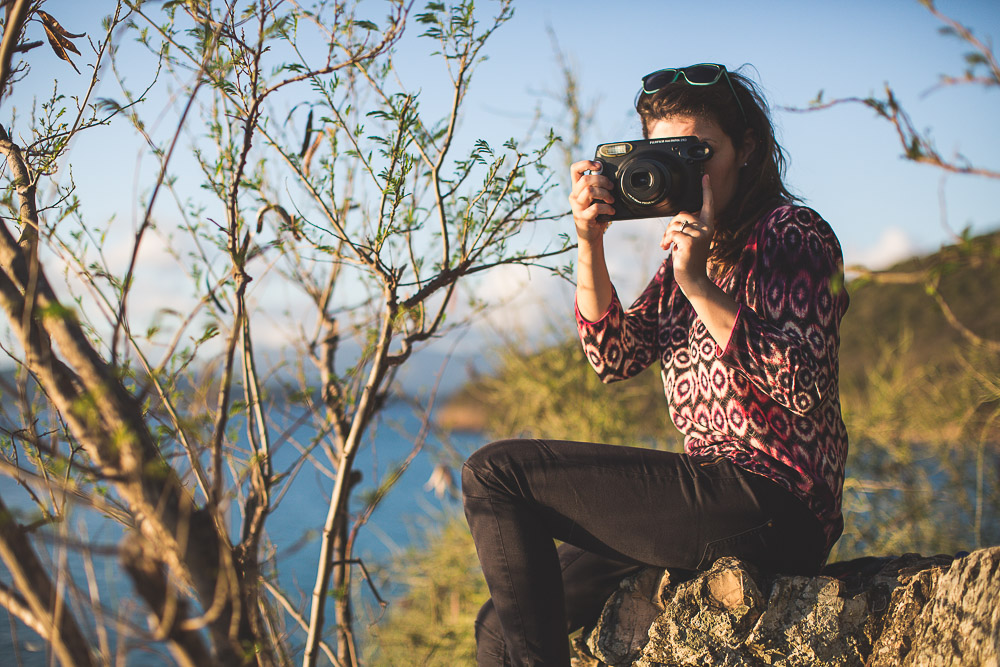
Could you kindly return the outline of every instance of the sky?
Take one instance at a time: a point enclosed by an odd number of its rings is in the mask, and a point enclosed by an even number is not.
[[[497,35],[491,60],[483,65],[471,94],[469,124],[481,114],[492,122],[525,114],[518,93],[550,89],[560,83],[549,28],[578,75],[584,102],[596,104],[596,120],[589,132],[590,145],[642,136],[632,103],[642,75],[660,68],[715,61],[749,74],[761,85],[771,105],[779,140],[791,157],[787,181],[793,191],[831,223],[842,242],[846,263],[880,268],[916,253],[932,251],[949,242],[967,226],[977,234],[1000,228],[1000,181],[974,176],[945,176],[938,169],[905,161],[892,126],[858,103],[805,113],[786,110],[807,107],[822,90],[824,100],[882,94],[888,82],[919,129],[929,129],[943,156],[963,155],[977,165],[1000,169],[1000,90],[962,86],[933,91],[942,74],[961,75],[967,46],[938,32],[943,24],[914,0],[779,1],[633,2],[584,2],[537,2],[518,5],[513,22]],[[661,259],[658,246],[662,221],[616,222],[606,239],[612,276],[624,299],[636,295]],[[1000,41],[1000,3],[995,0],[939,1],[938,8],[993,43]],[[495,292],[530,300],[539,280],[533,277],[528,291],[507,276],[497,276],[509,286],[494,285]],[[571,292],[554,287],[540,290],[543,301],[555,293],[571,299]],[[635,272],[636,249],[646,272]]]
[[[944,174],[934,168],[905,162],[891,126],[862,105],[850,104],[804,114],[787,108],[806,108],[821,90],[825,100],[880,94],[889,82],[919,129],[929,129],[944,156],[963,155],[976,164],[1000,170],[999,90],[962,86],[934,90],[941,74],[961,75],[966,45],[938,33],[942,24],[916,0],[770,0],[751,3],[736,0],[672,1],[525,0],[515,4],[515,16],[495,34],[469,90],[459,132],[459,145],[482,137],[495,146],[526,133],[539,107],[544,121],[560,127],[565,119],[554,100],[563,83],[553,40],[578,77],[581,105],[595,112],[578,159],[590,158],[596,144],[641,136],[632,103],[642,75],[659,68],[715,61],[751,75],[762,87],[771,104],[778,137],[790,156],[787,185],[832,224],[843,245],[846,263],[880,267],[914,253],[933,251],[967,226],[976,234],[1000,228],[1000,180]],[[72,149],[73,177],[95,217],[117,216],[119,235],[108,239],[106,251],[120,263],[128,258],[129,231],[141,215],[137,203],[148,184],[152,160],[137,139],[112,132],[81,139]],[[572,287],[542,272],[510,269],[495,272],[475,285],[477,295],[498,301],[486,328],[493,331],[512,326],[528,336],[572,324]],[[658,245],[664,221],[618,221],[606,237],[610,269],[624,301],[637,294],[662,258]],[[444,70],[428,57],[413,25],[400,44],[397,62],[402,78],[420,89],[423,110],[446,104]],[[1000,40],[1000,0],[941,0],[937,8],[995,44]],[[6,124],[13,104],[24,117],[32,96],[50,91],[53,78],[68,86],[76,76],[66,63],[38,52],[36,70],[0,112]],[[45,7],[71,32],[99,33],[100,1],[52,0]],[[162,278],[177,267],[175,258],[155,252],[144,260],[164,292],[136,306],[184,308],[184,297]],[[570,217],[529,231],[529,243],[537,246],[573,229]],[[124,59],[122,73],[134,83],[148,73],[149,61]],[[386,14],[383,2],[363,0],[360,13],[378,22]],[[172,130],[169,113],[153,115],[152,126]],[[95,96],[121,96],[114,84],[105,81]],[[567,209],[565,185],[551,204],[553,211]],[[486,0],[477,9],[484,18],[496,5]],[[284,293],[261,299],[288,300]]]

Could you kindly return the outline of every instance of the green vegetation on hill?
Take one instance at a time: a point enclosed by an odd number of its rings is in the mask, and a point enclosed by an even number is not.
[[[682,447],[681,435],[672,426],[666,413],[658,369],[652,367],[630,381],[604,386],[585,359],[578,341],[574,338],[530,353],[509,346],[500,351],[498,368],[493,374],[476,378],[451,398],[444,411],[443,425],[452,426],[461,419],[467,425],[496,437],[525,436],[677,449]]]
[[[841,327],[841,379],[846,384],[864,382],[867,370],[877,363],[885,346],[898,346],[899,341],[908,340],[910,345],[898,351],[898,361],[911,366],[938,365],[953,372],[963,372],[955,364],[955,354],[968,346],[958,329],[950,325],[924,284],[891,283],[884,280],[904,280],[918,273],[929,272],[940,277],[937,289],[960,323],[976,335],[993,340],[1000,340],[1000,232],[975,238],[924,257],[913,258],[897,264],[885,272],[885,278],[877,281],[864,278],[853,280],[848,287],[852,302]]]

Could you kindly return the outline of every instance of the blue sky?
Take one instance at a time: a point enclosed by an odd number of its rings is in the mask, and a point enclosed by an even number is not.
[[[483,120],[486,127],[526,114],[523,104],[527,91],[547,90],[560,82],[547,29],[551,25],[560,47],[579,74],[583,100],[597,103],[597,120],[589,132],[590,144],[641,136],[632,103],[642,75],[662,67],[717,61],[748,72],[761,84],[770,102],[781,141],[791,158],[787,181],[793,190],[831,222],[841,239],[847,263],[880,267],[913,253],[935,250],[967,226],[980,233],[1000,228],[1000,181],[973,176],[947,176],[937,169],[904,161],[893,128],[863,105],[846,105],[819,112],[793,113],[783,107],[807,107],[822,89],[825,100],[881,94],[888,81],[919,129],[930,129],[940,151],[947,157],[960,153],[979,165],[1000,170],[1000,90],[959,86],[930,92],[943,74],[961,75],[967,46],[938,32],[943,25],[916,0],[778,1],[748,3],[729,0],[698,2],[584,2],[522,2],[513,21],[500,32],[470,94],[466,130]],[[612,275],[624,300],[639,290],[660,257],[656,247],[662,223],[639,221],[616,223],[607,237]],[[978,38],[1000,42],[1000,1],[939,1],[938,9],[973,29]],[[538,300],[568,297],[565,289],[547,290],[531,279]],[[510,284],[496,292],[525,300],[525,291]],[[637,276],[634,270],[636,249],[647,272]]]
[[[891,127],[859,104],[808,114],[787,113],[780,107],[805,107],[822,89],[825,99],[879,94],[889,81],[919,128],[929,128],[945,156],[959,151],[975,162],[1000,169],[1000,135],[996,121],[1000,107],[1000,89],[952,88],[925,95],[943,73],[960,74],[965,46],[938,34],[939,22],[915,0],[892,0],[828,2],[800,0],[772,2],[524,2],[498,39],[474,89],[473,112],[498,118],[519,113],[521,94],[559,84],[545,27],[551,25],[563,50],[579,72],[584,99],[599,99],[598,120],[591,132],[593,143],[638,136],[639,129],[631,105],[641,75],[659,68],[709,61],[735,67],[751,63],[772,104],[782,140],[791,157],[789,184],[836,227],[850,260],[863,258],[885,232],[896,229],[914,248],[932,249],[948,238],[941,220],[939,193],[941,174],[933,168],[903,162]],[[968,225],[981,232],[1000,225],[1000,182],[975,177],[953,176],[944,184],[949,222],[956,230]],[[1000,40],[1000,1],[942,1],[938,8],[975,29],[978,35]]]
[[[459,139],[467,145],[481,137],[496,145],[526,132],[541,97],[559,90],[561,79],[549,30],[578,75],[583,106],[595,105],[596,115],[578,159],[591,157],[595,144],[640,136],[632,104],[641,75],[659,68],[709,61],[747,70],[761,85],[772,104],[780,139],[791,157],[788,181],[792,189],[829,220],[841,239],[847,262],[878,266],[916,251],[934,250],[967,225],[978,233],[1000,228],[1000,182],[973,176],[944,176],[938,169],[904,162],[892,127],[858,104],[804,114],[785,112],[782,107],[805,107],[822,89],[825,99],[879,94],[889,81],[918,128],[929,128],[944,155],[962,153],[973,162],[1000,170],[999,89],[953,87],[929,93],[942,74],[961,74],[966,45],[939,34],[940,23],[916,0],[766,1],[707,0],[702,2],[525,0],[516,4],[515,17],[496,33],[469,91]],[[140,214],[135,203],[151,183],[152,160],[125,128],[82,137],[72,151],[73,174],[90,210],[98,219],[116,215],[123,239]],[[539,271],[525,274],[508,270],[476,286],[481,295],[512,301],[504,318],[531,327],[573,307],[567,286]],[[658,260],[661,221],[617,222],[608,237],[611,272],[624,299],[645,282]],[[414,24],[402,42],[396,62],[404,79],[420,89],[425,111],[444,104],[443,69],[427,56]],[[4,123],[14,104],[23,120],[33,93],[44,94],[57,78],[64,88],[82,82],[68,65],[38,50],[34,74],[4,104]],[[1000,41],[1000,3],[996,0],[942,0],[938,9],[967,25],[980,37]],[[103,3],[54,0],[45,6],[71,31],[98,35]],[[532,231],[533,242],[539,244],[573,228],[569,218]],[[125,74],[134,85],[148,73],[148,61],[138,55],[124,59]],[[154,107],[146,110],[151,126],[162,132],[173,131],[171,116]],[[386,6],[376,0],[364,0],[360,13],[381,22]],[[550,99],[540,103],[547,120],[559,124],[559,108]],[[108,76],[95,96],[121,97]],[[151,302],[182,307],[175,290]],[[551,203],[554,209],[565,207],[564,191]],[[485,18],[494,3],[483,1],[478,5]],[[569,301],[565,308],[552,308],[553,300]],[[182,172],[183,154],[175,164]]]
[[[593,144],[637,135],[639,130],[631,104],[641,75],[658,68],[706,61],[743,66],[761,83],[772,104],[780,136],[791,157],[789,184],[835,226],[849,255],[871,247],[878,232],[897,227],[917,249],[933,249],[948,237],[940,222],[940,173],[932,168],[903,162],[891,128],[859,104],[804,115],[785,112],[780,107],[806,107],[821,89],[825,99],[878,94],[890,82],[919,128],[930,128],[945,155],[960,152],[975,162],[1000,169],[1000,135],[995,120],[1000,109],[1000,89],[955,87],[927,94],[942,74],[961,74],[965,45],[937,34],[941,25],[917,0],[799,0],[674,2],[669,0],[597,1],[536,0],[515,3],[515,16],[494,37],[469,93],[462,129],[468,142],[481,135],[497,145],[509,136],[520,136],[529,122],[539,96],[561,85],[549,29],[578,74],[584,104],[597,104],[597,119],[588,135]],[[981,231],[1000,226],[1000,182],[956,175],[945,182],[949,223],[958,230],[967,225]],[[993,0],[943,0],[937,7],[987,39],[1000,40],[1000,2]],[[423,107],[432,108],[442,70],[414,47],[419,26],[412,25],[397,60],[403,74],[421,81]],[[100,2],[53,1],[47,6],[70,30],[96,33]],[[56,78],[73,77],[67,64],[48,58],[44,65]],[[378,21],[385,13],[382,2],[367,0],[360,7]],[[35,75],[31,92],[47,90],[46,77]],[[118,91],[108,83],[97,93],[111,96]],[[493,2],[479,2],[483,15],[492,9]],[[143,71],[125,72],[136,82]]]

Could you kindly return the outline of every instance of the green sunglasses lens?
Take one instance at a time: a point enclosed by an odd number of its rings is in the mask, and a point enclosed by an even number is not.
[[[652,94],[669,84],[674,82],[678,78],[679,70],[674,68],[668,68],[654,72],[643,77],[643,90],[648,94]]]
[[[702,64],[684,68],[680,70],[690,85],[711,85],[717,82],[721,76],[723,70],[721,66],[709,64]]]
[[[652,94],[682,77],[691,85],[711,85],[715,83],[721,78],[723,70],[722,66],[711,64],[701,64],[683,68],[668,68],[654,72],[643,77],[643,91],[648,94]]]

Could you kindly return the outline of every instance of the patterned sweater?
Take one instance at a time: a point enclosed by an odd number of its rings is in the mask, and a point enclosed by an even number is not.
[[[756,225],[734,270],[715,282],[740,304],[735,324],[725,349],[717,345],[673,279],[671,259],[666,259],[641,296],[626,311],[616,293],[608,310],[597,322],[587,322],[576,309],[577,324],[587,358],[605,383],[634,377],[658,358],[671,420],[685,436],[685,452],[698,458],[724,456],[745,469],[773,480],[804,501],[820,520],[830,548],[843,531],[841,504],[848,439],[841,413],[838,383],[839,325],[850,301],[843,285],[841,247],[831,227],[809,208],[787,205],[775,209]]]

